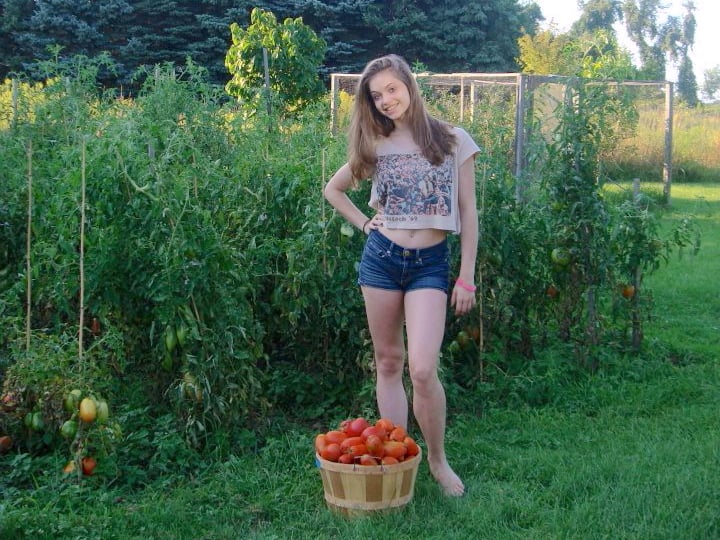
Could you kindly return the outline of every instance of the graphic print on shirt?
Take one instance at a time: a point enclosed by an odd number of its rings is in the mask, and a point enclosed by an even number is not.
[[[377,193],[380,204],[384,209],[386,221],[413,223],[421,216],[450,216],[452,207],[453,171],[454,161],[452,156],[448,156],[442,164],[434,166],[419,154],[391,154],[378,156],[376,171]]]

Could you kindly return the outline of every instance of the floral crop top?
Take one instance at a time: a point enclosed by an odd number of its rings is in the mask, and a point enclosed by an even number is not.
[[[458,207],[458,171],[460,165],[481,150],[465,130],[454,126],[453,131],[456,137],[456,146],[453,153],[447,156],[444,162],[437,166],[432,165],[420,152],[406,153],[394,153],[389,144],[382,140],[377,144],[377,165],[372,180],[372,186],[369,205],[384,214],[384,226],[389,229],[415,229],[434,228],[460,234],[460,223]]]

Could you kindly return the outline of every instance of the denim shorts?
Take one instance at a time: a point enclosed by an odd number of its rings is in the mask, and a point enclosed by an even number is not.
[[[449,288],[450,251],[447,239],[436,245],[426,248],[404,248],[396,244],[376,230],[371,230],[365,245],[359,267],[358,285],[389,290],[408,291],[419,289],[439,289],[447,293]]]

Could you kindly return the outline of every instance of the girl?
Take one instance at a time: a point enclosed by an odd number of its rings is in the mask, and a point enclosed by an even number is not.
[[[450,305],[458,316],[467,313],[476,303],[474,280],[478,238],[474,169],[474,157],[480,149],[465,131],[440,121],[429,114],[408,64],[398,55],[388,55],[370,62],[362,73],[356,94],[349,135],[349,161],[337,171],[324,188],[324,195],[337,211],[368,236],[361,260],[358,281],[362,291],[373,345],[377,376],[376,389],[379,414],[407,428],[408,404],[403,382],[405,351],[404,327],[407,338],[408,368],[413,390],[413,411],[425,441],[431,473],[447,495],[460,496],[465,492],[463,482],[449,465],[445,452],[446,402],[444,389],[438,377],[438,360],[444,333],[449,285],[449,264],[448,233],[460,234],[461,263],[450,297]],[[372,179],[370,206],[376,211],[369,218],[351,201],[346,192],[368,177]]]

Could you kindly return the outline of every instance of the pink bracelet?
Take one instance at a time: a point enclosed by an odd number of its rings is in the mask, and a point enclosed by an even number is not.
[[[460,278],[456,278],[456,285],[457,285],[466,290],[470,292],[475,292],[477,288],[476,286],[472,285],[469,284]]]

